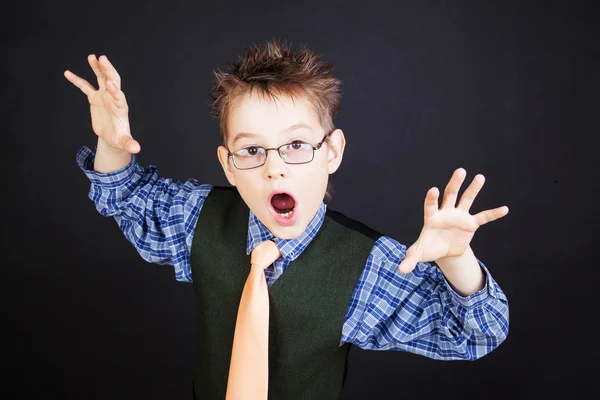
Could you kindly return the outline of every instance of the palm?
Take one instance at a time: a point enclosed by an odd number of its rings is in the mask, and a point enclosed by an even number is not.
[[[412,271],[417,263],[435,261],[445,257],[454,257],[462,255],[469,245],[477,229],[482,225],[502,217],[508,213],[508,207],[500,207],[490,210],[486,210],[474,215],[469,214],[469,210],[476,196],[484,184],[485,178],[481,175],[477,175],[471,184],[465,191],[458,205],[455,206],[457,195],[461,185],[466,175],[465,169],[459,168],[454,173],[445,190],[444,197],[441,208],[438,208],[438,192],[437,188],[430,189],[426,196],[424,208],[424,225],[420,235],[416,242],[408,248],[406,256],[398,268],[404,273]]]
[[[105,56],[96,61],[95,55],[89,55],[88,60],[98,80],[98,90],[88,82],[69,71],[65,71],[65,77],[87,95],[90,106],[93,131],[110,147],[116,150],[138,153],[140,149],[139,143],[131,137],[128,115],[128,105],[124,94],[121,90],[121,78],[115,69]]]
[[[105,89],[99,89],[93,93],[88,97],[92,122],[92,128],[95,133],[106,141],[109,146],[118,149],[119,145],[118,139],[120,135],[126,135],[131,137],[128,116],[128,110],[119,108],[111,94]]]
[[[456,209],[441,209],[425,221],[419,244],[419,257],[423,262],[434,261],[445,256],[457,256],[463,254],[479,226],[475,222],[474,217],[467,212]]]

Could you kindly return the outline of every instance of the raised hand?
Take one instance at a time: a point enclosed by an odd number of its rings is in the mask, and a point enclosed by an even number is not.
[[[97,78],[99,88],[97,89],[84,79],[68,70],[64,72],[64,77],[81,90],[89,99],[93,131],[101,138],[110,149],[119,152],[127,152],[133,154],[140,152],[140,145],[131,135],[128,114],[128,107],[125,95],[121,89],[121,78],[106,56],[102,56],[98,59],[92,53],[88,57],[88,61]]]
[[[464,254],[476,231],[480,226],[505,216],[508,212],[508,207],[504,206],[479,212],[474,215],[469,214],[469,210],[475,198],[483,186],[485,179],[483,175],[479,174],[475,176],[472,182],[463,194],[457,207],[455,205],[459,189],[466,176],[466,171],[462,168],[457,168],[452,176],[445,190],[441,208],[438,210],[438,197],[439,193],[436,187],[431,188],[427,193],[424,204],[424,225],[420,235],[416,242],[407,249],[406,256],[399,266],[400,272],[407,273],[413,270],[418,262],[424,262],[437,261],[446,257],[457,257]]]

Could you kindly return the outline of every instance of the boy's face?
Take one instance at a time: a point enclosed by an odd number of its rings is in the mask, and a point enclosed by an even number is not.
[[[236,186],[243,200],[264,225],[277,237],[283,239],[291,239],[300,236],[315,215],[323,199],[327,186],[329,174],[334,173],[340,165],[345,145],[345,139],[342,131],[337,129],[330,136],[330,143],[324,143],[320,149],[314,151],[314,158],[311,162],[303,164],[286,164],[276,150],[268,150],[265,164],[256,168],[243,170],[237,169],[224,146],[218,147],[218,158],[231,185]],[[243,148],[250,148],[246,154],[256,154],[255,146],[266,148],[276,148],[294,141],[301,141],[314,145],[320,143],[326,134],[311,106],[304,98],[279,95],[274,100],[269,96],[254,92],[238,97],[231,107],[227,123],[227,144],[232,153]],[[241,137],[239,133],[246,133],[252,135]],[[286,213],[281,211],[289,210],[290,205],[294,208]],[[282,192],[290,196],[284,195],[274,195]],[[299,126],[294,129],[288,130],[291,126]]]

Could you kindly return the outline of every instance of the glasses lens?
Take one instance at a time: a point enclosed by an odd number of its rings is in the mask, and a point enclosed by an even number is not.
[[[313,146],[310,144],[302,142],[294,142],[281,147],[279,150],[281,157],[285,162],[291,164],[295,164],[306,163],[312,161],[314,152],[313,150]]]
[[[266,156],[266,152],[264,148],[255,146],[251,146],[239,150],[233,153],[233,156],[235,164],[239,169],[245,169],[258,167],[264,163]]]

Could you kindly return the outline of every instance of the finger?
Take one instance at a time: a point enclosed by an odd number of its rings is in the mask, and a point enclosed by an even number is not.
[[[435,214],[438,210],[438,202],[439,192],[437,188],[433,187],[427,192],[424,204],[424,212],[425,218],[428,218]]]
[[[482,211],[474,216],[478,225],[480,226],[498,219],[503,217],[508,214],[509,210],[507,206],[504,206],[489,210]]]
[[[457,207],[468,212],[474,200],[479,192],[483,186],[485,182],[485,178],[482,174],[477,174],[474,178],[472,182],[462,195]]]
[[[108,91],[111,95],[115,101],[115,105],[119,108],[122,109],[126,109],[127,105],[126,98],[123,92],[115,85],[113,81],[107,79],[106,83],[106,87]]]
[[[406,274],[411,272],[415,268],[417,263],[420,261],[413,248],[413,245],[406,251],[406,255],[400,264],[398,268],[401,273]]]
[[[80,77],[68,70],[67,69],[64,73],[65,78],[81,90],[85,95],[89,96],[93,94],[96,90],[91,84],[84,79]]]
[[[98,60],[102,73],[109,79],[113,81],[118,88],[121,89],[121,79],[119,75],[114,67],[105,55],[102,55]]]
[[[90,65],[97,78],[99,89],[104,90],[105,88],[105,83],[106,77],[102,71],[101,70],[99,63],[94,54],[90,54],[89,56],[88,54],[88,62]]]
[[[460,187],[464,180],[466,176],[466,170],[462,168],[457,168],[454,172],[444,191],[444,195],[441,208],[451,207],[455,207],[456,200]]]

